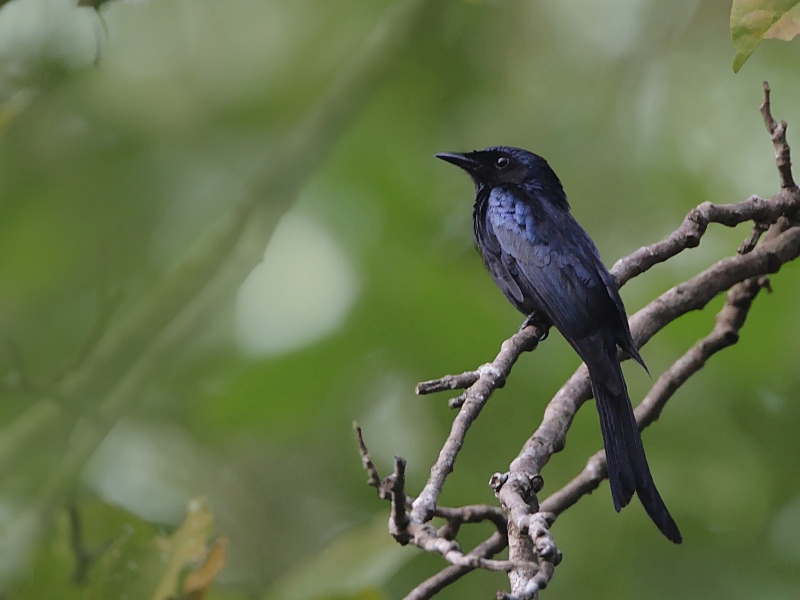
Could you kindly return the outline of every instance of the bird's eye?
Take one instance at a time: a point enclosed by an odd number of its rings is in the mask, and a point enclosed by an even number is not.
[[[496,168],[501,170],[507,168],[510,162],[508,158],[506,157],[500,157],[496,159],[495,164]]]

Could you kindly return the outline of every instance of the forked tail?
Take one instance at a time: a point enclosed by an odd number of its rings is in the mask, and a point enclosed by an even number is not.
[[[663,534],[674,543],[679,544],[682,540],[679,530],[657,490],[647,462],[642,442],[617,356],[615,343],[605,354],[600,360],[589,366],[593,392],[598,410],[608,467],[608,475],[613,502],[617,511],[627,506],[635,491],[647,513]]]

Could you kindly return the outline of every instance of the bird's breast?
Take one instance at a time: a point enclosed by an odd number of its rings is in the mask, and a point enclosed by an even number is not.
[[[498,187],[492,190],[488,198],[487,217],[495,227],[503,227],[515,230],[531,241],[537,237],[537,223],[532,206],[522,200],[511,190]]]

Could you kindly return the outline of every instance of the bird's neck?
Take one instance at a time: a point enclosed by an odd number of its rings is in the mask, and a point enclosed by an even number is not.
[[[557,208],[570,212],[570,206],[568,202],[566,194],[558,178],[554,180],[538,179],[532,182],[526,182],[523,186],[528,195],[536,197],[541,201],[546,202]]]

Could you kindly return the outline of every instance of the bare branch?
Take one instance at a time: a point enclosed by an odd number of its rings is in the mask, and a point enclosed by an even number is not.
[[[780,177],[782,189],[789,189],[796,188],[793,178],[791,167],[790,149],[786,140],[786,132],[787,124],[784,120],[777,124],[771,113],[771,108],[770,95],[771,91],[768,82],[763,82],[764,95],[764,99],[760,107],[763,119],[776,151],[776,163]]]
[[[480,377],[480,372],[477,370],[465,372],[459,375],[448,375],[439,379],[417,383],[416,390],[416,394],[421,395],[425,395],[447,390],[462,389],[466,389],[477,381]]]
[[[468,565],[451,565],[419,585],[406,596],[403,600],[427,600],[446,587],[454,583],[477,567]],[[507,547],[507,539],[504,533],[495,532],[492,536],[477,546],[466,556],[481,558],[490,558]]]
[[[467,505],[456,508],[437,506],[435,510],[434,516],[446,520],[449,530],[456,529],[463,524],[479,523],[487,520],[492,522],[500,532],[505,532],[507,524],[505,514],[499,507],[484,505]],[[391,488],[394,484],[394,474],[382,480],[371,458],[363,436],[363,432],[358,424],[354,422],[353,426],[360,454],[362,458],[362,464],[369,477],[367,483],[377,489],[378,497],[384,500],[392,500]],[[405,505],[409,507],[413,504],[414,497],[405,494]],[[396,459],[404,460],[397,456]]]
[[[546,588],[552,578],[555,568],[562,561],[562,555],[558,550],[549,528],[553,520],[553,515],[538,513],[529,517],[527,525],[527,531],[521,533],[520,541],[524,541],[527,553],[528,538],[532,541],[532,549],[538,561],[539,567],[535,573],[519,569],[509,576],[513,588],[518,590],[510,594],[502,590],[498,591],[496,596],[498,600],[530,600],[538,598],[538,592]],[[510,548],[513,548],[513,543],[510,538]]]
[[[715,223],[730,227],[734,227],[748,221],[755,221],[762,224],[771,224],[776,222],[782,215],[797,211],[800,206],[800,193],[780,194],[773,199],[764,199],[755,195],[740,203],[720,205],[709,202],[704,202],[688,213],[679,228],[661,241],[644,247],[617,261],[610,271],[620,286],[658,264],[670,259],[686,249],[698,246],[710,223]]]
[[[383,499],[387,498],[381,492],[381,480],[377,470],[370,456],[363,438],[363,433],[361,427],[354,420],[353,427],[355,432],[363,466],[368,475],[368,485],[374,487],[378,490],[379,496]]]
[[[411,518],[418,523],[428,522],[433,515],[435,507],[446,478],[452,471],[455,460],[470,426],[480,413],[494,390],[502,385],[517,360],[522,353],[536,348],[539,340],[539,331],[533,325],[524,328],[502,344],[501,350],[493,362],[478,368],[479,379],[469,387],[464,401],[452,425],[450,434],[439,455],[438,459],[432,468],[428,482],[414,503]]]
[[[390,531],[392,535],[401,545],[405,545],[410,541],[411,535],[409,531],[410,520],[406,511],[405,476],[406,461],[401,456],[395,456],[395,469],[391,481],[390,489],[391,505]]]

